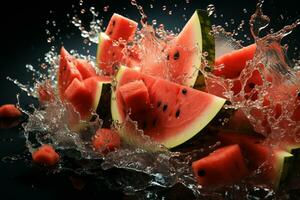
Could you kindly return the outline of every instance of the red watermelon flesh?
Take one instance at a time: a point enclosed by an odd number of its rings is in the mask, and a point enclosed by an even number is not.
[[[276,187],[277,187],[281,180],[285,179],[285,175],[288,165],[288,159],[292,157],[292,155],[285,151],[278,148],[273,148],[269,146],[263,144],[263,138],[258,135],[251,135],[243,133],[237,132],[227,132],[223,131],[218,133],[218,139],[221,141],[222,145],[228,145],[239,144],[241,148],[242,152],[244,156],[247,161],[247,165],[250,170],[257,170],[258,174],[254,177],[260,179],[256,181],[264,181],[269,183]]]
[[[82,77],[80,73],[76,67],[76,61],[74,57],[72,56],[62,47],[61,50],[60,57],[60,61],[58,73],[58,84],[59,94],[62,100],[64,99],[64,92],[66,89],[71,83],[75,78],[81,81],[82,79]]]
[[[203,20],[206,13],[200,10],[196,10],[195,12],[186,24],[178,36],[177,36],[169,42],[167,43],[158,44],[158,40],[150,36],[148,39],[146,36],[144,43],[142,43],[143,49],[143,57],[141,69],[142,72],[150,75],[157,76],[161,78],[169,80],[176,83],[192,87],[195,83],[199,72],[197,68],[201,65],[201,58],[202,46],[205,41],[202,40],[202,27],[205,34],[209,34],[205,26],[205,21],[200,21],[201,17]]]
[[[223,131],[218,133],[218,138],[224,146],[235,144],[239,144],[245,157],[248,161],[249,169],[254,170],[255,170],[265,162],[270,154],[271,153],[269,148],[268,147],[261,144],[264,138],[261,136],[256,135],[256,136],[244,133],[236,132],[232,132],[234,131],[228,132]]]
[[[243,48],[232,52],[221,56],[215,60],[215,66],[217,66],[217,68],[212,72],[217,76],[222,76],[226,78],[237,78],[246,65],[247,61],[249,61],[253,59],[256,49],[256,43],[251,45]]]
[[[136,48],[133,47],[129,48],[128,45],[125,49],[125,44],[116,42],[104,33],[100,33],[99,38],[99,42],[97,52],[97,61],[98,67],[102,70],[104,74],[110,75],[114,74],[116,69],[121,65],[125,65],[129,67],[137,66],[140,61],[139,54],[137,54]]]
[[[231,184],[241,180],[243,178],[249,174],[245,161],[240,149],[239,145],[232,145],[218,149],[212,153],[205,157],[192,163],[192,168],[195,176],[199,184],[203,186],[221,186],[225,184]]]
[[[92,65],[89,61],[82,59],[77,59],[76,62],[76,67],[80,73],[82,77],[82,79],[86,79],[90,77],[97,76],[96,72]]]
[[[110,20],[105,32],[112,40],[118,40],[120,39],[128,41],[133,39],[135,33],[138,25],[137,22],[136,22],[125,17],[121,15],[114,13]]]
[[[234,79],[239,77],[242,71],[245,67],[248,61],[250,61],[253,59],[256,49],[256,44],[252,44],[252,45],[245,47],[227,54],[222,55],[215,60],[215,67],[212,73],[216,76],[222,77],[228,79]],[[213,94],[222,97],[224,97],[223,93],[227,90],[221,85],[208,78],[206,81],[206,86],[208,91]],[[255,85],[261,85],[262,83],[261,77],[258,71],[254,71],[251,77],[247,81],[245,86],[243,89],[247,94],[253,89]],[[236,80],[233,84],[232,88],[227,88],[234,92],[234,94],[239,93],[242,89],[242,85],[240,81]],[[256,97],[250,97],[255,98]]]
[[[174,147],[184,142],[192,137],[196,134],[214,117],[224,104],[225,100],[203,92],[165,80],[143,74],[137,71],[125,67],[121,67],[116,77],[118,82],[117,88],[112,98],[112,115],[113,119],[122,122],[126,119],[126,110],[130,109],[123,102],[121,93],[119,89],[122,86],[135,81],[143,81],[148,90],[150,101],[150,109],[141,116],[139,116],[139,127],[144,129],[145,134],[168,147]],[[146,103],[137,101],[136,104],[143,104],[141,107]],[[133,118],[138,118],[134,116],[130,116]]]
[[[121,95],[122,99],[125,104],[126,108],[130,108],[131,115],[134,117],[139,113],[137,112],[143,112],[147,111],[150,107],[150,100],[148,90],[143,81],[139,80],[138,80],[123,85],[119,87],[119,91]],[[138,120],[138,118],[134,118],[134,120]]]

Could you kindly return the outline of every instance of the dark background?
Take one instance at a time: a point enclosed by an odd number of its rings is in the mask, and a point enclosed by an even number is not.
[[[117,12],[137,20],[139,19],[139,12],[130,4],[129,0],[112,0],[108,1],[96,0],[84,0],[83,7],[79,7],[79,1],[60,1],[56,0],[46,1],[23,0],[25,1],[9,1],[2,3],[0,15],[1,27],[1,52],[0,56],[1,60],[0,87],[0,104],[11,103],[16,103],[16,94],[21,91],[5,78],[9,76],[17,79],[23,83],[30,81],[31,77],[30,73],[26,73],[25,64],[31,64],[38,68],[41,63],[45,53],[50,50],[50,46],[53,45],[58,49],[63,44],[69,49],[75,49],[84,52],[83,47],[90,49],[93,54],[96,50],[95,44],[90,47],[83,44],[79,31],[69,22],[68,13],[72,16],[82,8],[88,8],[92,5],[100,12],[99,17],[103,17],[105,27],[113,12]],[[62,175],[47,175],[42,171],[31,167],[30,163],[26,162],[22,159],[14,162],[0,162],[0,199],[19,199],[23,198],[38,199],[56,199],[60,197],[76,199],[90,199],[102,197],[108,195],[112,198],[121,198],[121,194],[110,191],[104,185],[98,192],[90,190],[85,190],[81,192],[74,190],[66,177]],[[154,0],[141,1],[150,22],[155,19],[160,23],[165,24],[167,28],[172,29],[176,26],[180,28],[185,24],[183,13],[188,20],[195,8],[199,8],[206,9],[206,6],[211,3],[215,5],[218,18],[214,19],[215,23],[223,25],[227,21],[229,22],[232,17],[237,23],[243,18],[248,25],[248,19],[253,12],[256,4],[254,0],[241,1],[227,0],[218,1],[196,0],[189,0],[190,4],[183,0],[179,1],[169,0]],[[265,2],[264,7],[265,13],[271,16],[272,25],[276,31],[285,24],[293,22],[300,17],[297,1],[289,0],[284,1],[276,0],[270,0]],[[6,156],[11,155],[21,154],[25,151],[24,142],[20,126],[9,130],[0,130],[0,159]],[[283,41],[288,43],[293,51],[295,46],[299,47],[300,35],[299,28]],[[61,31],[53,44],[47,43],[47,36],[45,32],[46,28],[50,29],[54,34],[58,27]],[[26,105],[34,100],[21,93],[21,99],[22,105]],[[85,23],[90,21],[91,15],[85,15],[81,17]],[[47,20],[51,21],[56,20],[56,27],[45,24]],[[103,13],[103,7],[109,5],[108,11]],[[168,10],[173,10],[172,15],[168,15]],[[245,26],[245,33],[249,34],[247,26]],[[236,28],[238,23],[227,29]],[[163,5],[166,5],[166,11],[162,10]],[[150,10],[150,4],[153,4],[154,8]],[[247,13],[242,12],[245,7],[247,9]],[[284,19],[280,19],[280,14],[284,15]],[[219,16],[223,13],[223,19]],[[249,40],[246,44],[253,42]],[[177,3],[177,7],[173,6]]]

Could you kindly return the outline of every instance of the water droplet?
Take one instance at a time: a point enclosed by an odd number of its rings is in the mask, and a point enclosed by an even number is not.
[[[165,12],[166,8],[166,5],[163,5],[162,7],[162,11],[163,9]]]
[[[214,13],[215,9],[215,6],[213,4],[209,4],[207,7],[207,9],[206,9],[208,13],[208,16],[210,16]]]
[[[186,0],[186,3],[189,4],[190,2],[190,0]]]
[[[174,3],[174,7],[177,7],[179,5],[175,4]]]
[[[157,24],[157,21],[156,20],[152,20],[152,24],[155,25]]]
[[[153,4],[150,4],[150,8],[152,9],[154,7]]]
[[[171,15],[172,15],[172,11],[169,11],[168,14]]]
[[[245,8],[244,7],[243,11],[246,15],[247,12],[247,9]]]
[[[81,9],[80,13],[83,14],[85,13],[85,9]]]
[[[136,0],[131,0],[131,4],[135,6],[137,5],[137,4]]]
[[[107,12],[109,8],[109,5],[105,6],[103,8],[104,13],[105,12]]]
[[[83,4],[83,0],[80,0],[79,3],[80,6],[84,5]]]

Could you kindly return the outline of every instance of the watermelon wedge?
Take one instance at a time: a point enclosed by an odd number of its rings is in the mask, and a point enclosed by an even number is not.
[[[239,132],[234,132],[222,131],[218,133],[218,139],[221,141],[222,145],[228,145],[239,144],[241,148],[243,154],[247,161],[247,165],[251,171],[258,170],[258,175],[259,181],[267,182],[276,188],[286,179],[286,176],[293,160],[293,155],[286,151],[278,148],[273,148],[263,144],[264,138],[259,135],[252,135]]]
[[[117,83],[116,90],[112,92],[111,110],[113,119],[122,122],[125,120],[127,114],[129,113],[130,117],[138,121],[139,127],[143,129],[145,134],[150,136],[154,140],[163,144],[167,147],[170,148],[180,145],[194,136],[210,122],[222,107],[226,100],[185,86],[184,86],[158,78],[144,74],[132,69],[124,67],[121,67],[118,72],[116,78]],[[140,110],[136,110],[134,114],[130,113],[131,108],[126,107],[126,105],[131,105],[130,102],[133,102],[133,97],[124,97],[124,94],[130,94],[126,91],[126,86],[130,90],[133,88],[125,85],[139,81],[141,88],[135,89],[141,92],[132,92],[130,93],[138,99],[150,99],[150,105],[144,101],[135,101],[136,107]],[[144,85],[147,89],[148,96],[145,93]]]
[[[99,35],[99,39],[97,51],[97,59],[96,59],[98,67],[102,70],[103,73],[109,75],[113,75],[115,71],[120,65],[133,66],[138,62],[139,62],[139,58],[137,54],[128,47],[127,42],[132,41],[137,28],[137,24],[136,22],[118,14],[114,14],[111,18],[105,33],[102,31]]]
[[[203,84],[203,77],[199,69],[201,62],[202,52],[207,52],[209,56],[207,60],[214,60],[214,39],[210,33],[211,27],[211,23],[207,14],[206,11],[200,10],[196,10],[177,37],[172,40],[168,45],[161,50],[166,56],[162,59],[153,58],[153,56],[157,50],[151,44],[145,45],[143,48],[154,52],[143,55],[143,59],[146,60],[141,69],[142,72],[151,75],[166,78],[166,72],[168,77],[168,79],[179,84],[194,87],[202,87],[199,85]],[[168,70],[161,70],[166,68]]]

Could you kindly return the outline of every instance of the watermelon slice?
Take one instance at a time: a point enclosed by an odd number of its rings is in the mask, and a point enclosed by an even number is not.
[[[246,163],[240,149],[239,145],[233,145],[221,148],[220,148],[208,155],[208,156],[196,161],[192,162],[192,168],[195,176],[199,184],[203,186],[218,186],[226,184],[231,184],[241,180],[242,178],[246,177],[249,173]]]
[[[97,63],[98,67],[102,70],[104,74],[110,75],[114,74],[116,68],[120,66],[120,65],[133,66],[139,61],[138,55],[134,53],[134,49],[132,52],[126,43],[131,41],[134,37],[135,32],[137,28],[137,23],[123,16],[116,14],[114,14],[111,18],[105,33],[101,32],[99,35],[99,39],[97,53]]]
[[[210,33],[211,28],[211,24],[206,11],[200,10],[196,10],[195,12],[184,27],[178,36],[170,42],[170,44],[162,50],[166,54],[166,58],[158,60],[159,59],[153,57],[154,52],[144,55],[143,59],[148,60],[142,67],[142,72],[147,74],[152,75],[158,76],[162,78],[166,78],[165,72],[168,76],[168,79],[179,84],[194,87],[192,86],[198,87],[204,81],[199,77],[203,77],[198,68],[201,64],[201,57],[202,52],[208,52],[209,54],[208,60],[212,60],[214,57],[214,40]],[[169,68],[166,73],[163,69],[167,67]],[[144,45],[145,50],[150,47]],[[146,58],[150,56],[150,58]]]
[[[268,146],[263,144],[264,138],[259,135],[251,135],[243,133],[237,132],[230,132],[222,131],[218,133],[218,139],[221,141],[222,145],[226,145],[239,144],[242,150],[243,155],[247,160],[247,164],[250,170],[258,170],[260,182],[261,181],[267,182],[271,184],[276,188],[279,184],[285,180],[287,173],[293,159],[293,155],[283,150],[276,148],[272,148]]]
[[[156,141],[161,143],[170,148],[180,145],[194,136],[212,120],[222,107],[226,100],[185,86],[184,86],[161,79],[150,76],[129,68],[121,67],[118,72],[116,78],[117,82],[116,91],[113,91],[111,104],[112,118],[122,123],[126,119],[127,110],[131,110],[125,105],[131,105],[130,102],[133,102],[133,97],[124,97],[126,93],[126,87],[129,88],[128,95],[131,89],[127,84],[133,84],[131,82],[142,81],[147,89],[148,95],[144,94],[145,92],[144,86],[141,86],[136,93],[131,92],[132,95],[139,99],[150,99],[150,105],[144,101],[135,101],[135,104],[142,104],[136,106],[142,111],[136,116],[131,114],[130,117],[137,120],[140,128],[143,128],[145,134],[148,135]],[[127,99],[127,103],[123,101]]]
[[[78,112],[81,120],[88,120],[91,116],[92,112],[96,112],[98,106],[101,102],[100,99],[107,95],[107,88],[105,93],[101,93],[104,88],[110,87],[111,78],[103,76],[98,76],[94,68],[87,60],[77,59],[69,54],[63,47],[61,53],[60,63],[58,73],[58,87],[61,100],[68,102],[73,106],[74,110]],[[77,122],[71,122],[71,119],[70,123],[75,126]],[[106,104],[108,102],[102,102]]]

